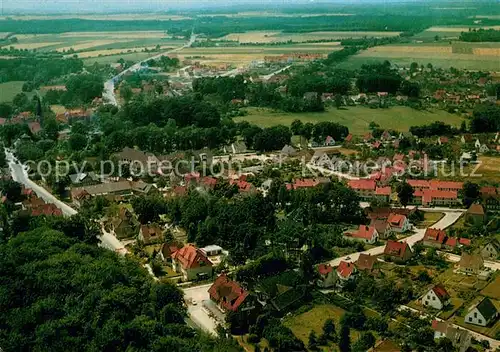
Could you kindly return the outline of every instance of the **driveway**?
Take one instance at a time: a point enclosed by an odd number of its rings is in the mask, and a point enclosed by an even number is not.
[[[210,300],[208,290],[213,284],[207,284],[205,285],[199,286],[183,289],[184,294],[188,309],[188,313],[192,321],[198,326],[205,331],[210,333],[216,336],[216,328],[217,324],[215,320],[209,316],[207,312],[203,307],[202,301]]]

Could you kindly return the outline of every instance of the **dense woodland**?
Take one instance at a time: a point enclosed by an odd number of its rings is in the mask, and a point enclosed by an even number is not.
[[[459,38],[461,41],[470,42],[500,42],[500,30],[490,29],[484,30],[486,29],[472,29],[467,32],[462,32]]]

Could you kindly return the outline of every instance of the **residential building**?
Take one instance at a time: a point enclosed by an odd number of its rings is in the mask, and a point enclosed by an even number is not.
[[[181,273],[184,281],[190,281],[212,276],[213,265],[203,252],[192,244],[188,244],[171,254],[172,262],[172,267],[174,271]]]
[[[465,220],[469,223],[473,224],[474,225],[480,225],[486,222],[486,214],[484,210],[484,208],[481,204],[473,203],[467,210],[465,216]]]
[[[488,210],[496,211],[500,210],[500,190],[495,187],[482,187],[480,190],[481,195],[482,203]]]
[[[108,224],[108,228],[115,233],[115,235],[118,239],[131,238],[135,237],[137,234],[137,229],[139,225],[133,214],[126,208],[122,207],[116,217],[112,218]]]
[[[351,188],[358,194],[361,199],[365,200],[369,200],[374,196],[376,188],[376,182],[373,180],[368,180],[364,179],[366,180],[350,180],[347,185]]]
[[[141,225],[139,230],[138,239],[143,243],[146,245],[153,243],[163,242],[163,232],[161,228],[156,224],[149,224],[147,225]]]
[[[438,310],[442,310],[446,306],[450,304],[450,295],[446,290],[443,285],[439,284],[433,287],[423,296],[421,300],[423,306],[427,307],[431,307]]]
[[[378,234],[380,239],[385,239],[390,235],[390,231],[388,231],[389,225],[388,227],[387,218],[372,218],[370,222],[370,226],[375,228]]]
[[[111,182],[88,186],[78,187],[71,190],[72,197],[77,196],[84,190],[92,197],[99,196],[108,196],[106,195],[114,196],[118,195],[123,196],[129,196],[133,194],[146,194],[150,192],[152,188],[152,185],[141,181],[133,181],[123,180],[116,182]]]
[[[492,322],[496,321],[499,314],[495,306],[489,298],[484,298],[480,303],[470,308],[463,321],[468,324],[472,324],[482,326],[488,326]]]
[[[463,251],[459,264],[459,269],[466,274],[471,275],[478,275],[484,268],[484,261],[481,255],[477,254],[470,254]]]
[[[349,262],[343,261],[342,260],[336,270],[339,280],[339,284],[342,286],[346,284],[349,280],[353,280],[357,271],[357,270],[354,264]]]
[[[493,239],[494,240],[490,240],[487,244],[483,246],[481,250],[481,254],[482,258],[489,260],[494,260],[498,258],[500,254],[500,243],[497,241]]]
[[[335,286],[338,280],[338,277],[332,266],[328,264],[319,264],[317,268],[319,276],[319,278],[317,281],[317,286],[323,288],[329,288]]]
[[[174,241],[173,241],[169,243],[163,243],[161,247],[160,251],[158,255],[160,259],[166,263],[171,263],[172,261],[172,254],[179,250],[179,249],[183,247],[181,243]]]
[[[445,321],[432,320],[432,328],[434,331],[434,339],[438,340],[445,337],[449,339],[458,352],[465,352],[471,347],[472,341],[472,337],[471,333],[467,330],[454,327],[453,325]]]
[[[446,232],[443,230],[431,228],[427,228],[424,235],[423,240],[423,245],[427,247],[432,247],[440,249],[443,248],[444,245],[446,241]]]
[[[157,172],[159,165],[159,159],[155,155],[151,153],[147,153],[133,148],[125,147],[122,151],[115,154],[114,155],[120,163],[124,164],[128,164],[131,172],[138,174],[144,174],[150,172]]]
[[[285,145],[282,149],[281,151],[281,155],[289,157],[296,155],[297,152],[296,149],[289,145]]]
[[[375,194],[375,198],[388,203],[390,200],[391,193],[392,191],[390,186],[385,186],[387,187],[376,187]]]
[[[356,267],[359,271],[361,271],[369,273],[374,273],[378,272],[379,268],[378,261],[376,256],[372,256],[369,254],[360,253],[358,259],[355,263]]]
[[[249,292],[241,287],[240,284],[228,278],[226,274],[220,274],[208,291],[211,300],[216,303],[219,308],[225,313],[230,311],[235,312],[244,310],[248,311],[257,308],[258,303],[257,300],[252,298]]]
[[[385,247],[384,252],[384,256],[387,260],[391,260],[395,262],[404,263],[408,261],[412,257],[413,253],[409,245],[405,242],[399,242],[391,240],[388,240]]]
[[[83,172],[69,175],[72,184],[77,185],[83,186],[87,186],[97,184],[100,182],[99,176],[95,174],[95,172],[90,171],[92,172]]]
[[[388,226],[388,230],[393,233],[403,233],[408,231],[411,229],[411,225],[409,220],[406,216],[401,214],[391,213],[388,218],[387,221]]]
[[[364,225],[360,225],[357,231],[355,232],[350,232],[346,233],[346,237],[352,239],[360,241],[362,241],[369,244],[373,244],[377,242],[379,237],[378,233],[375,227]]]

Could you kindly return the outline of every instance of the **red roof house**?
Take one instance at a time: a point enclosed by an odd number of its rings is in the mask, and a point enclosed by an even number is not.
[[[224,311],[237,311],[240,306],[244,303],[249,294],[249,292],[243,289],[238,283],[234,281],[229,279],[226,274],[221,274],[214,282],[212,286],[208,290],[211,300],[218,304]]]
[[[387,259],[392,260],[398,262],[405,262],[411,258],[413,254],[409,245],[405,242],[399,242],[391,240],[388,240],[384,250],[384,255]]]
[[[213,265],[203,252],[192,244],[188,244],[172,254],[172,264],[174,270],[182,274],[185,281],[189,281],[197,279],[202,274],[210,276],[212,275],[212,267]]]
[[[372,244],[376,242],[377,241],[379,236],[377,231],[374,226],[360,225],[357,231],[352,233],[348,233],[347,236],[356,240],[360,240],[366,243]]]
[[[345,281],[351,279],[356,271],[355,264],[344,261],[341,261],[339,265],[336,270],[338,275],[341,280]]]
[[[424,233],[423,243],[426,247],[427,246],[438,248],[441,248],[444,244],[446,240],[446,234],[444,230],[437,229],[431,228],[427,228],[425,234]]]

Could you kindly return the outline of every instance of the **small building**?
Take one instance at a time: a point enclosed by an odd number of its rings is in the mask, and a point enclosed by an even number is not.
[[[496,321],[499,314],[496,308],[489,298],[484,298],[480,303],[476,305],[471,307],[468,312],[463,321],[468,324],[472,324],[482,326],[488,326],[492,322]]]
[[[335,139],[333,137],[329,136],[327,136],[324,143],[326,147],[327,146],[334,146],[336,143]]]
[[[351,238],[355,240],[362,241],[369,244],[373,244],[377,242],[379,237],[377,230],[373,226],[361,225],[360,225],[357,231],[351,233],[347,233],[346,237]]]
[[[187,244],[182,248],[173,253],[171,257],[172,259],[172,266],[173,270],[182,274],[184,281],[190,281],[212,276],[213,265],[203,252],[192,244]]]
[[[224,313],[231,311],[236,312],[242,310],[252,310],[256,308],[258,303],[255,299],[250,299],[250,293],[244,289],[236,282],[228,278],[226,274],[221,274],[214,282],[212,286],[208,290],[210,298]]]
[[[473,203],[467,210],[465,216],[465,220],[469,223],[476,225],[480,225],[486,222],[486,214],[484,210],[484,208],[481,204]]]
[[[431,228],[427,228],[424,235],[423,240],[423,245],[427,247],[432,247],[440,249],[442,248],[446,241],[446,234],[444,230],[437,229]]]
[[[390,232],[397,233],[403,233],[409,231],[411,227],[409,220],[406,216],[401,214],[391,213],[388,218],[387,221],[388,225],[388,229]]]
[[[317,268],[319,276],[319,278],[317,281],[317,286],[323,288],[329,288],[335,286],[338,280],[338,277],[332,266],[328,264],[319,264]]]
[[[467,330],[454,327],[453,325],[445,321],[432,320],[432,328],[434,331],[434,339],[438,340],[445,337],[449,339],[458,352],[466,352],[471,345],[472,337],[471,333]]]
[[[358,259],[355,263],[356,267],[360,272],[362,271],[368,273],[374,273],[378,271],[379,269],[378,261],[376,256],[372,256],[369,254],[360,253]]]
[[[340,285],[342,286],[346,284],[349,280],[353,280],[357,270],[354,264],[349,262],[343,261],[342,260],[336,270]]]
[[[468,275],[478,275],[484,268],[484,261],[481,255],[475,254],[470,254],[463,251],[459,264],[459,270],[464,273]]]
[[[450,304],[450,295],[446,290],[443,285],[439,284],[433,287],[423,296],[421,300],[423,306],[427,307],[431,307],[438,310],[442,310],[446,306]]]
[[[500,254],[500,243],[497,241],[493,239],[483,246],[480,253],[481,253],[482,258],[489,260],[494,260],[498,258]]]
[[[163,238],[163,233],[162,229],[157,225],[159,224],[150,224],[146,225],[141,225],[139,231],[138,240],[142,242],[146,245],[154,243],[162,242],[164,237]]]
[[[406,242],[401,242],[390,240],[388,240],[384,250],[384,256],[387,260],[391,260],[395,262],[404,263],[408,261],[413,256],[413,252],[409,246]]]
[[[281,155],[289,157],[296,155],[297,152],[296,149],[289,145],[285,145],[282,149],[281,151]]]
[[[122,207],[119,212],[117,217],[112,218],[109,224],[110,224],[111,229],[114,233],[118,239],[131,238],[136,237],[138,229],[137,231],[139,225],[133,214],[126,208]]]

